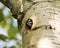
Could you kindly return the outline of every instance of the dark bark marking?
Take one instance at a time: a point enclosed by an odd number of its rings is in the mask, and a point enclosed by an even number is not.
[[[21,14],[17,17],[18,29],[22,28],[22,21],[24,17],[24,13],[22,12],[23,13],[19,13]]]
[[[33,45],[32,45],[27,48],[31,48],[35,46]]]

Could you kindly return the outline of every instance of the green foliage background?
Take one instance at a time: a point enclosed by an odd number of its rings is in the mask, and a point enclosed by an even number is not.
[[[6,36],[2,34],[0,34],[0,40],[4,41],[2,42],[7,42],[7,43],[12,40],[16,41],[16,46],[15,46],[12,45],[8,47],[7,45],[3,46],[2,48],[22,48],[22,40],[17,37],[17,34],[20,34],[18,30],[17,26],[17,22],[16,19],[13,18],[9,9],[6,7],[4,5],[0,5],[0,28],[5,29],[7,31],[8,35],[9,36]],[[5,10],[6,9],[8,9],[8,10],[8,12],[5,13],[8,15],[5,15],[4,13],[4,9],[5,11],[7,11],[7,10]],[[16,22],[14,22],[15,20]],[[18,35],[20,36],[22,35]],[[2,6],[2,7],[1,8],[1,6]],[[0,32],[1,32],[1,31],[0,30]],[[1,48],[1,46],[0,47]]]

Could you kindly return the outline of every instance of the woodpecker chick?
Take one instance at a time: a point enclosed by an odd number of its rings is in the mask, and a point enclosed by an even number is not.
[[[28,19],[26,23],[26,25],[30,30],[31,28],[33,23],[32,19]]]

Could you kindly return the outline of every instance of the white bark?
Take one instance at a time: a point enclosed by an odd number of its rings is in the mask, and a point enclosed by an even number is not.
[[[24,16],[23,20],[20,21],[22,21],[21,26],[22,26],[20,31],[22,34],[22,36],[23,40],[22,38],[23,42],[23,48],[60,48],[60,0],[23,0],[22,2],[23,6],[20,6],[22,5],[18,3],[20,3],[19,0],[15,1],[16,0],[8,0],[12,3],[10,4],[13,4],[14,8],[12,9],[15,10],[11,12],[14,13],[14,11],[17,12],[18,10],[18,13],[22,11],[20,10],[23,9],[22,12],[24,12]],[[33,23],[31,25],[28,23],[31,27],[30,29],[29,26],[26,25],[28,19],[31,19]],[[1,1],[3,0],[0,1],[4,3],[3,1],[5,0]],[[7,5],[8,7],[11,5]],[[20,8],[21,7],[23,8]],[[20,17],[19,18],[20,20]]]
[[[59,6],[60,2],[60,1],[50,1],[52,2],[44,1],[40,1],[42,2],[38,2],[31,7],[26,13],[24,18],[22,22],[22,30],[21,31],[23,35],[22,34],[23,38],[23,48],[60,48],[60,36],[59,38],[60,34],[60,4]],[[29,18],[33,20],[33,23],[31,29],[26,28],[26,22]]]

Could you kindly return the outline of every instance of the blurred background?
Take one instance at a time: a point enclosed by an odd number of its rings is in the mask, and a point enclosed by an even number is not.
[[[0,2],[0,48],[22,48],[22,38],[18,30],[17,24],[17,20],[12,17],[11,14],[10,10]]]

